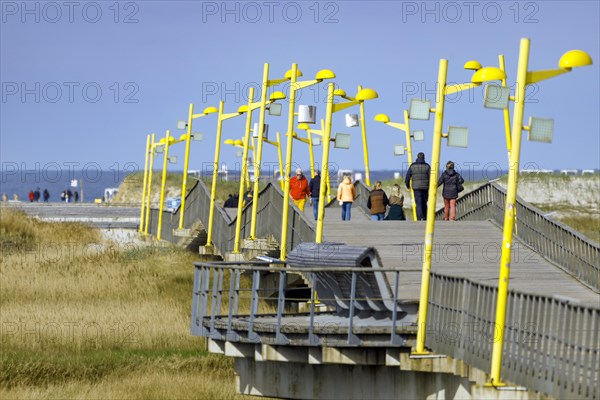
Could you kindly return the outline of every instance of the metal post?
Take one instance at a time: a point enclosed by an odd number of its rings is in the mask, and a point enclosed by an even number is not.
[[[161,185],[160,199],[158,220],[157,233],[157,239],[161,240],[164,201],[165,190],[167,174],[168,155],[169,149],[170,134],[170,130],[167,130],[165,138],[163,167]]]
[[[244,200],[245,178],[248,172],[247,161],[250,138],[250,134],[252,115],[252,111],[251,107],[254,99],[254,88],[250,86],[249,93],[248,108],[247,112],[246,125],[244,139],[244,145],[241,170],[240,179],[238,203],[234,248],[233,253],[240,253],[241,232],[242,220],[242,212],[244,207],[243,198]],[[254,198],[253,201],[257,201]]]
[[[499,334],[493,344],[491,374],[491,384],[495,386],[503,385],[501,378],[501,367],[508,292],[513,233],[519,170],[521,138],[525,103],[528,63],[530,43],[529,39],[521,38],[517,76],[517,82],[512,133],[511,161],[509,167],[508,183],[504,216],[502,250],[499,275],[495,325],[499,330]]]
[[[219,102],[218,120],[217,124],[216,141],[213,165],[213,172],[211,186],[211,191],[209,215],[207,233],[207,237],[206,246],[212,246],[213,242],[212,240],[214,220],[214,215],[216,192],[216,188],[218,177],[219,162],[221,138],[223,120],[224,104],[224,100]]]
[[[187,126],[187,132],[186,139],[184,160],[182,182],[181,197],[180,212],[180,216],[178,229],[183,229],[184,225],[184,220],[187,189],[187,183],[189,160],[190,145],[191,139],[194,107],[193,103],[190,103],[189,108],[189,112]]]
[[[295,98],[297,75],[298,68],[296,63],[293,63],[291,73],[290,84],[288,121],[287,128],[286,158],[284,171],[284,188],[281,235],[280,242],[280,259],[285,260],[287,255],[288,214],[289,212],[290,192],[290,178],[292,158],[294,125],[295,115]]]
[[[258,134],[256,151],[254,161],[254,183],[252,208],[250,233],[249,238],[253,240],[256,238],[256,221],[258,209],[258,201],[260,172],[262,155],[264,128],[266,106],[267,98],[268,84],[269,64],[265,63],[264,65],[260,109],[258,131],[253,133]]]
[[[147,187],[148,169],[149,155],[150,139],[150,135],[147,135],[144,170],[143,181],[142,196],[141,203],[140,218],[139,229],[139,233],[142,233],[143,231],[145,212],[145,200],[147,193]]]
[[[445,91],[448,63],[447,59],[441,59],[439,65],[438,81],[437,86],[434,129],[433,136],[428,203],[425,238],[424,239],[424,251],[419,308],[418,315],[418,328],[415,354],[428,354],[424,347],[425,343],[428,303],[429,286],[435,222],[435,208],[437,193],[437,183],[439,170],[444,108],[445,100]]]
[[[404,110],[403,115],[404,113],[404,128],[406,140],[407,155],[409,162],[409,166],[413,162],[412,143],[411,136],[411,132],[409,114],[408,110]],[[411,184],[410,192],[412,199],[412,204],[413,220],[416,221],[417,219],[415,198],[414,195],[414,191]]]
[[[366,131],[365,107],[364,102],[361,101],[359,105],[360,113],[361,124],[361,128],[363,147],[363,153],[365,168],[365,182],[368,187],[370,187],[370,172],[369,165],[368,148]],[[362,86],[358,86],[358,92],[362,91]]]
[[[149,223],[150,212],[151,204],[152,178],[153,178],[153,168],[155,153],[155,135],[154,132],[151,136],[151,142],[150,159],[148,179],[147,185],[146,204],[146,208],[145,212],[146,214],[145,218],[144,235],[148,235]]]
[[[277,132],[277,142],[278,154],[279,166],[280,178],[284,179],[283,178],[283,173],[284,175],[283,168],[284,168],[283,163],[282,152],[281,145],[280,134],[281,133]],[[284,189],[284,181],[280,179],[280,185],[281,189]]]
[[[322,179],[325,179],[329,177],[329,170],[328,165],[330,141],[332,120],[334,92],[335,87],[334,83],[329,83],[328,88],[326,114],[325,126],[322,130],[322,141],[323,147],[321,171],[322,169]],[[323,235],[324,212],[326,191],[328,186],[330,186],[328,181],[321,183],[320,187],[316,233],[315,243],[322,243]]]

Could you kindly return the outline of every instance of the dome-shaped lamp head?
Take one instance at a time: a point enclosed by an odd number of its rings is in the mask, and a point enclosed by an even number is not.
[[[388,115],[386,114],[377,114],[374,118],[375,121],[385,123],[389,123],[390,121],[390,119]]]
[[[569,70],[573,68],[592,65],[592,59],[590,55],[584,51],[580,50],[571,50],[562,55],[559,61],[559,68],[567,69]]]

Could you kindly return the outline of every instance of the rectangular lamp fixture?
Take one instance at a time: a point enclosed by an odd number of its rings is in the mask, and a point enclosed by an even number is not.
[[[394,148],[394,155],[397,156],[401,156],[405,154],[405,146],[403,145],[395,145]]]
[[[411,99],[410,103],[409,114],[409,119],[420,120],[430,120],[430,115],[431,101],[429,100]]]
[[[529,129],[528,140],[540,142],[551,143],[553,138],[554,119],[542,118],[530,117],[529,125]]]
[[[489,84],[485,86],[484,99],[484,107],[492,109],[507,109],[509,106],[510,88],[494,84]]]
[[[335,136],[334,143],[334,147],[336,148],[345,149],[349,149],[350,147],[350,139],[351,135],[342,133],[336,133]]]
[[[450,126],[448,130],[448,136],[447,145],[451,147],[468,147],[468,127],[456,127]]]

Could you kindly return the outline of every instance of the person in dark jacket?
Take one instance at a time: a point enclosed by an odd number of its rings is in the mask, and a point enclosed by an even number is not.
[[[229,193],[228,198],[224,203],[224,208],[237,208],[237,199],[232,196],[234,195],[230,194]]]
[[[456,201],[459,192],[458,185],[464,183],[464,180],[461,175],[454,170],[454,164],[452,161],[448,161],[446,165],[446,169],[439,178],[437,186],[443,185],[442,195],[444,200],[444,220],[449,220],[454,221],[456,214]]]
[[[391,192],[389,198],[389,204],[390,208],[388,214],[385,218],[385,220],[406,220],[403,209],[403,205],[404,197],[402,194],[400,185],[394,184]]]
[[[405,178],[405,182],[407,189],[413,189],[414,199],[416,206],[417,220],[426,220],[427,214],[428,191],[430,180],[430,165],[425,162],[425,156],[423,152],[419,152],[416,161],[410,165]]]
[[[310,199],[309,201],[313,208],[314,219],[317,220],[318,218],[319,194],[320,196],[321,179],[320,170],[316,169],[314,172],[314,176],[309,183]],[[327,187],[324,189],[327,190]]]
[[[48,202],[50,197],[50,195],[47,189],[44,189],[43,196],[44,202]]]
[[[386,211],[386,207],[390,203],[386,194],[382,189],[382,185],[381,181],[377,181],[374,186],[374,189],[370,192],[369,197],[367,202],[367,206],[371,212],[371,219],[374,221],[379,221],[384,219]]]

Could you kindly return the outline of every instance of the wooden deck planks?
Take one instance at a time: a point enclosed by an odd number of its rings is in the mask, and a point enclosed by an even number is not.
[[[341,221],[339,209],[326,210],[324,237],[325,241],[376,247],[386,268],[394,268],[402,271],[400,288],[403,297],[409,299],[419,299],[425,222],[403,221],[371,221],[359,208],[352,210],[354,218],[350,221]],[[489,221],[462,221],[456,222],[436,221],[432,259],[432,271],[471,279],[475,281],[497,286],[499,269],[502,230]],[[556,295],[567,297],[586,305],[600,306],[600,295],[579,282],[568,274],[533,251],[519,241],[515,240],[511,265],[510,289],[536,294],[551,296]]]

